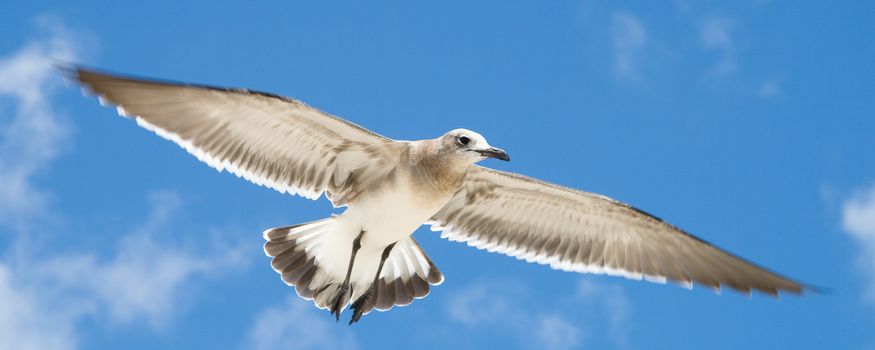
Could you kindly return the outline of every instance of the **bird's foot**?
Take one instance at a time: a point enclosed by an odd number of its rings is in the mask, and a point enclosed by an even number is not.
[[[329,305],[330,313],[334,315],[337,321],[339,321],[341,311],[343,307],[348,300],[348,292],[350,288],[348,283],[342,283],[338,288],[334,296]]]
[[[365,307],[374,296],[375,292],[375,286],[373,283],[370,288],[352,304],[353,314],[351,319],[348,325],[358,322],[363,315],[365,310],[364,309]]]

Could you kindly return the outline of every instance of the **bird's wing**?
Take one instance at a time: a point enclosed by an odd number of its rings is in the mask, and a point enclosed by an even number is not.
[[[74,77],[86,88],[100,97],[101,102],[117,106],[120,114],[135,119],[139,125],[175,142],[217,170],[227,170],[254,183],[280,191],[315,199],[327,190],[327,196],[337,206],[347,204],[368,181],[376,181],[393,170],[403,145],[347,121],[330,115],[292,99],[271,94],[239,89],[221,88],[127,78],[78,68],[72,71]]]
[[[515,174],[474,166],[470,170],[462,187],[446,205],[430,220],[432,230],[442,231],[442,237],[492,252],[498,252],[531,262],[547,264],[556,269],[623,276],[629,278],[663,282],[667,279],[691,286],[695,282],[717,289],[724,285],[748,293],[753,289],[774,295],[780,290],[800,294],[806,287],[727,252],[640,210],[604,196],[571,189]]]

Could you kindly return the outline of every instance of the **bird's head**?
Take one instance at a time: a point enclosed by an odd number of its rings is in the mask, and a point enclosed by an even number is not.
[[[504,150],[490,146],[484,137],[476,132],[464,129],[455,129],[444,134],[440,139],[441,145],[443,149],[467,160],[472,164],[487,158],[494,158],[505,161],[511,160],[508,155]]]

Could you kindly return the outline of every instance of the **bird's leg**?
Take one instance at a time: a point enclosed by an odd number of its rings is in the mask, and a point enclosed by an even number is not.
[[[362,316],[364,312],[364,306],[368,303],[370,299],[375,297],[377,285],[383,267],[392,250],[397,242],[396,242],[389,245],[383,250],[377,271],[373,281],[367,291],[352,304],[352,308],[354,312],[349,324],[352,324],[358,321]]]
[[[343,304],[347,301],[345,298],[349,289],[349,284],[356,254],[361,247],[361,240],[365,232],[363,228],[352,243],[352,249],[347,272],[344,281],[339,287],[330,305],[330,312],[335,315],[336,320],[340,321],[339,319]]]

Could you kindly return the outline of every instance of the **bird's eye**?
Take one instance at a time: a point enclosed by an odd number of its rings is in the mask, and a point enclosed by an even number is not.
[[[466,136],[461,136],[458,138],[458,142],[462,145],[468,145],[471,139]]]

